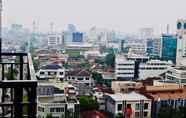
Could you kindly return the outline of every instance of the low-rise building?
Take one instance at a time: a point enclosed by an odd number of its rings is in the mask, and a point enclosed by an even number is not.
[[[186,67],[184,66],[177,66],[175,67],[170,67],[166,73],[166,79],[170,80],[174,80],[178,82],[179,83],[186,84]]]
[[[151,99],[148,98],[141,94],[139,94],[135,92],[132,92],[128,93],[123,93],[107,94],[105,95],[106,99],[106,111],[115,118],[118,113],[123,114],[123,116],[126,116],[132,118],[147,118],[151,117]]]
[[[139,79],[145,79],[151,77],[157,77],[163,73],[165,73],[169,67],[171,67],[173,64],[171,62],[158,60],[151,60],[149,61],[145,62],[147,63],[140,63],[139,68]]]
[[[111,85],[112,90],[116,93],[122,93],[127,92],[133,90],[139,89],[143,86],[142,83],[138,82],[130,81],[112,81],[112,87]]]
[[[159,110],[162,104],[163,105],[169,105],[173,107],[174,108],[179,108],[181,106],[186,106],[186,89],[183,85],[177,84],[178,85],[173,84],[169,84],[168,86],[167,82],[165,85],[150,86],[146,86],[141,90],[141,94],[143,94],[150,99],[152,99],[152,118],[158,118],[157,115]]]
[[[42,66],[37,73],[37,76],[39,80],[44,80],[53,79],[57,79],[63,81],[65,77],[65,69],[61,66],[57,64],[47,64],[49,65]]]
[[[86,84],[88,86],[93,86],[94,82],[92,78],[92,75],[90,71],[85,69],[73,69],[75,70],[70,70],[67,72],[66,73],[66,80],[72,83],[73,84],[80,84],[78,83],[82,84]]]
[[[55,82],[48,82],[50,81],[46,82],[39,83],[37,90],[37,97],[38,95],[37,102],[37,117],[40,118],[44,118],[49,114],[51,114],[53,118],[69,118],[67,117],[74,118],[79,118],[80,116],[80,109],[79,102],[76,98],[75,88],[74,88],[67,83]]]

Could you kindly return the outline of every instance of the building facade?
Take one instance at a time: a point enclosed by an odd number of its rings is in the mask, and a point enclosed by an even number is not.
[[[57,64],[51,64],[43,66],[42,66],[38,72],[37,71],[37,76],[39,80],[44,80],[53,79],[57,79],[63,81],[65,77],[65,69],[61,66]]]
[[[182,84],[186,85],[186,67],[182,66],[179,66],[175,67],[170,67],[166,73],[166,79],[169,80],[174,80],[178,83],[182,83]]]
[[[185,51],[186,47],[186,20],[182,19],[178,19],[180,20],[177,20],[177,37],[178,41],[177,42],[177,52],[176,63],[177,65],[181,65],[182,64],[182,60],[185,60],[186,58],[185,59],[186,55],[186,49]]]
[[[76,98],[76,95],[75,88],[71,86],[67,83],[55,82],[50,82],[44,81],[46,82],[39,83],[39,85],[37,89],[37,118],[43,118],[47,117],[47,115],[51,114],[52,116],[52,118],[79,118],[80,113],[79,102]]]
[[[147,118],[151,117],[151,100],[146,97],[143,95],[133,92],[129,93],[122,93],[108,94],[104,95],[106,96],[106,112],[108,112],[111,116],[116,117],[118,113],[122,114],[127,117],[134,118]]]
[[[167,70],[167,69],[173,65],[172,62],[165,61],[155,60],[149,60],[151,61],[147,61],[146,63],[140,63],[139,66],[139,79],[142,80],[140,79],[145,79],[149,77],[157,77],[161,74],[165,73]]]
[[[135,61],[131,60],[127,60],[124,55],[116,55],[115,62],[115,74],[117,79],[120,80],[126,81],[131,80],[135,79],[134,78],[135,65]]]
[[[171,60],[173,63],[176,63],[176,59],[177,45],[177,37],[174,35],[162,35],[161,40],[161,53],[160,58],[167,61]]]
[[[66,77],[65,77],[67,81],[68,81],[74,84],[84,84],[91,87],[92,86],[94,85],[94,80],[93,82],[92,76],[90,72],[91,71],[89,71],[85,69],[73,69],[75,70],[71,70],[66,73]]]

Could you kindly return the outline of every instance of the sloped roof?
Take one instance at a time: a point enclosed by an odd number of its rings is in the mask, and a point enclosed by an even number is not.
[[[89,70],[85,69],[75,69],[67,72],[67,76],[91,76],[91,74]]]
[[[41,69],[53,69],[51,70],[56,69],[61,69],[62,67],[60,65],[56,64],[47,64],[49,65],[42,66]]]

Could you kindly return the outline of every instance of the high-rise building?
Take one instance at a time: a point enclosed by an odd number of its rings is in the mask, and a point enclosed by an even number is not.
[[[177,54],[176,61],[177,65],[181,65],[183,60],[186,60],[185,56],[186,58],[186,20],[182,19],[179,19],[177,22],[177,39],[178,37],[177,46]]]
[[[55,46],[64,44],[64,39],[62,34],[49,34],[48,37],[48,46]]]
[[[140,28],[140,33],[141,37],[139,38],[144,39],[151,39],[153,36],[153,29],[151,28],[142,28],[141,30]]]
[[[177,37],[174,35],[163,34],[161,38],[161,46],[160,57],[161,59],[169,61],[170,60],[174,63],[176,63],[176,58],[177,44]]]
[[[72,33],[76,31],[76,28],[74,24],[68,24],[68,32],[71,32]]]
[[[153,53],[154,57],[159,57],[160,55],[160,51],[161,43],[161,39],[159,38],[154,38],[153,41],[154,46],[153,47]]]
[[[72,42],[76,42],[80,43],[83,42],[83,33],[81,32],[76,32],[72,33]]]

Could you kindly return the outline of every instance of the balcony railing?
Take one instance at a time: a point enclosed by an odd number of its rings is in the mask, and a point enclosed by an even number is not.
[[[37,79],[36,81],[35,73],[30,54],[24,53],[1,53],[0,68],[0,118],[36,118],[36,107],[37,109],[36,95]]]

